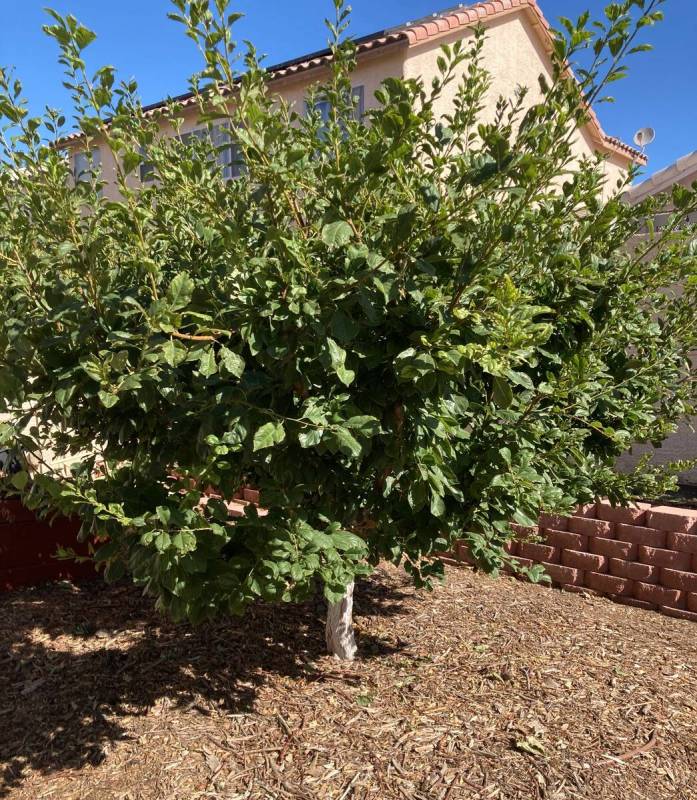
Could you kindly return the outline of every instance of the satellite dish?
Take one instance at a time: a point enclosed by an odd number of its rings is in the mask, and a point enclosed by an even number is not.
[[[646,127],[637,131],[634,137],[634,143],[643,149],[644,148],[655,140],[656,134],[654,129],[650,127]]]

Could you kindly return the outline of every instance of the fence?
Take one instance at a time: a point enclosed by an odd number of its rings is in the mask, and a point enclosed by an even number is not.
[[[543,564],[553,584],[565,590],[605,596],[616,602],[661,612],[674,617],[697,621],[697,510],[641,504],[622,509],[603,502],[579,507],[573,516],[542,515],[536,528],[513,526],[518,538],[509,544],[510,551],[522,565]],[[62,518],[51,524],[39,519],[16,500],[0,500],[0,591],[52,580],[95,577],[93,565],[54,559],[58,546],[76,547],[78,521]],[[230,504],[232,516],[241,515],[245,502],[258,502],[258,492],[247,489]],[[465,544],[460,542],[453,553],[458,560],[473,563]]]
[[[81,553],[81,547],[75,542],[80,522],[64,518],[58,518],[51,524],[44,520],[38,519],[34,513],[15,500],[0,500],[0,592],[48,581],[95,577],[93,564],[78,564],[72,561],[60,561],[54,558],[58,546],[71,547]]]

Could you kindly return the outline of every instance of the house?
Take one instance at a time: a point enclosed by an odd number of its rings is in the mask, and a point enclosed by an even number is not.
[[[641,457],[648,453],[652,453],[652,464],[664,464],[682,460],[697,460],[697,417],[681,422],[675,433],[662,442],[658,448],[648,445],[634,445],[631,450],[618,460],[618,469],[630,471],[637,463]],[[697,151],[694,151],[654,174],[642,182],[633,186],[626,192],[625,197],[628,202],[635,204],[649,197],[670,191],[674,185],[680,184],[688,187],[697,180]],[[680,485],[697,487],[697,467],[679,474]],[[671,211],[669,206],[657,215],[653,222],[657,235],[666,223]],[[693,370],[697,373],[697,352],[692,357]],[[693,215],[692,223],[697,223],[697,215]]]
[[[386,77],[421,78],[428,87],[437,73],[437,61],[441,46],[471,37],[474,26],[480,23],[488,30],[483,62],[493,79],[483,116],[484,120],[493,118],[498,96],[512,97],[518,85],[529,87],[529,103],[540,100],[539,75],[552,76],[552,38],[549,27],[536,0],[494,0],[453,8],[422,19],[356,39],[357,51],[357,67],[354,73],[354,93],[358,100],[359,111],[375,105],[374,92]],[[645,163],[645,158],[639,151],[604,132],[597,117],[591,112],[591,120],[576,137],[575,148],[579,158],[599,153],[605,158],[606,194],[612,194],[632,163]],[[331,52],[323,50],[269,68],[273,88],[280,96],[300,110],[304,109],[309,86],[327,78]],[[62,141],[72,152],[74,171],[77,176],[91,164],[100,168],[107,183],[104,192],[108,198],[116,195],[115,166],[112,154],[97,146],[90,155],[80,149],[81,134],[73,134]],[[192,136],[206,129],[197,122],[195,99],[190,94],[177,97],[184,109],[181,135]],[[447,113],[456,88],[454,83],[445,90],[436,107],[436,113]],[[148,165],[145,161],[139,172],[130,176],[134,186],[149,177]],[[227,177],[234,177],[234,160],[223,152]],[[152,114],[165,105],[163,100],[144,109]]]

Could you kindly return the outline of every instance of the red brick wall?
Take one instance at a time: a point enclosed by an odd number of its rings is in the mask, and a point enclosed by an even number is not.
[[[38,518],[16,500],[0,500],[0,591],[6,591],[23,586],[61,579],[72,579],[94,577],[95,573],[92,563],[78,564],[72,561],[60,561],[54,558],[58,546],[71,547],[78,552],[86,552],[83,546],[78,544],[76,538],[80,522],[63,518],[56,519],[52,524]]]
[[[554,585],[570,591],[582,591],[604,596],[620,603],[661,612],[671,616],[697,621],[697,510],[639,504],[626,508],[614,508],[607,502],[580,507],[572,517],[542,515],[536,528],[525,528],[513,525],[519,538],[511,546],[511,553],[524,565],[543,564]],[[471,562],[466,546],[460,542],[455,553],[459,561]]]

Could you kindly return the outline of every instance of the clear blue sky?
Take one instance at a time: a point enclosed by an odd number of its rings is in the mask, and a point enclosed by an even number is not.
[[[0,0],[0,65],[15,65],[35,112],[47,104],[70,110],[56,61],[56,46],[40,32],[47,15],[42,10],[47,4],[62,13],[72,13],[98,33],[98,40],[88,50],[90,67],[113,64],[123,78],[137,77],[144,104],[186,91],[188,76],[200,66],[194,46],[183,34],[179,26],[165,18],[171,4],[165,0]],[[649,125],[657,130],[657,141],[649,148],[650,172],[662,168],[680,156],[697,149],[697,0],[666,0],[666,21],[655,28],[645,29],[645,38],[654,44],[655,52],[636,56],[629,78],[612,86],[617,103],[604,105],[597,109],[606,131],[629,142],[637,128]],[[237,29],[238,40],[249,39],[267,56],[269,65],[324,47],[327,39],[322,19],[333,11],[330,0],[239,0],[233,6],[247,15]],[[353,0],[352,32],[356,37],[423,16],[453,4],[448,0]],[[544,13],[553,25],[560,14],[573,17],[588,8],[595,17],[601,14],[606,0],[539,0]]]

